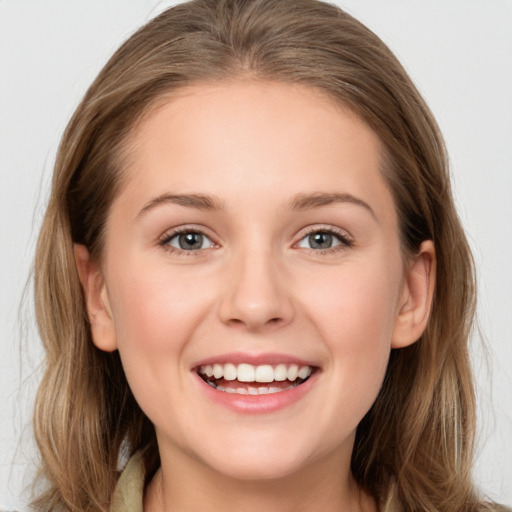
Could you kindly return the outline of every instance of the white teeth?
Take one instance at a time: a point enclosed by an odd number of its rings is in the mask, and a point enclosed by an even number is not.
[[[256,382],[262,383],[281,382],[287,380],[293,382],[298,378],[303,380],[309,377],[312,372],[312,366],[304,366],[280,364],[273,366],[268,364],[264,365],[255,366],[245,363],[235,365],[231,363],[221,364],[215,363],[215,364],[201,366],[198,370],[200,374],[209,378],[213,377],[219,379],[223,378],[227,381],[236,381],[249,383]]]
[[[255,382],[266,383],[275,381],[274,371],[273,367],[270,365],[261,365],[256,368],[255,375]]]
[[[311,375],[311,368],[309,367],[304,366],[300,368],[298,372],[298,377],[301,379],[305,379]]]
[[[296,365],[292,365],[288,368],[287,373],[287,379],[291,381],[293,381],[297,378],[298,374],[298,366]]]
[[[286,365],[282,364],[278,364],[280,365],[277,365],[274,371],[274,380],[277,381],[285,381],[287,378],[287,370]]]
[[[268,387],[260,387],[236,388],[229,387],[229,384],[224,386],[216,385],[212,382],[208,382],[208,384],[217,390],[220,391],[232,394],[249,395],[255,396],[265,394],[272,394],[277,393],[291,389],[297,386],[299,383],[292,383],[287,387],[283,389],[276,387],[272,386]]]
[[[224,379],[231,381],[237,379],[237,369],[235,365],[229,363],[224,365]]]
[[[224,372],[223,367],[222,365],[218,364],[214,364],[213,367],[213,375],[216,379],[220,379],[223,375]]]
[[[255,380],[255,367],[251,365],[247,364],[239,364],[238,367],[238,371],[237,380],[241,382],[254,382]]]

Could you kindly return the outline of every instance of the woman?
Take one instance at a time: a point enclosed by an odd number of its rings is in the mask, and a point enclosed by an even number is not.
[[[35,428],[49,490],[35,503],[39,508],[74,510],[217,510],[267,508],[274,510],[499,510],[478,500],[470,479],[474,425],[474,400],[466,345],[474,309],[474,280],[471,256],[453,205],[443,143],[429,110],[395,58],[377,37],[343,11],[314,1],[200,1],[169,9],[130,38],[110,60],[87,93],[64,134],[56,164],[52,193],[36,253],[36,289],[38,321],[47,353],[47,367],[36,405]]]

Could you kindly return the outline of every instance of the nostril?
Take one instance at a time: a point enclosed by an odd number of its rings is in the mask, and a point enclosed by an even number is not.
[[[279,317],[274,317],[264,321],[251,321],[252,319],[245,320],[236,318],[229,319],[228,324],[235,327],[240,326],[245,326],[252,329],[255,328],[261,328],[265,326],[274,326],[279,324],[284,320]]]
[[[233,319],[229,319],[228,322],[231,325],[241,325],[245,323],[240,319],[234,318]]]

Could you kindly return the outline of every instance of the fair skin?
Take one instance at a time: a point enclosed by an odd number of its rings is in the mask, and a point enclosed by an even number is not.
[[[76,259],[85,293],[94,342],[103,351],[119,350],[130,387],[142,409],[155,425],[162,464],[145,494],[145,511],[250,511],[377,510],[374,501],[359,490],[349,471],[356,427],[374,401],[381,386],[391,348],[404,347],[418,340],[427,322],[434,287],[435,253],[431,242],[424,242],[417,255],[405,259],[401,253],[397,218],[392,197],[380,171],[381,149],[378,138],[358,117],[315,90],[298,86],[240,80],[221,84],[201,84],[179,91],[148,115],[130,137],[129,164],[121,192],[114,201],[107,221],[104,251],[100,263],[91,260],[85,247],[76,246]],[[253,382],[240,372],[228,378],[228,373],[240,363],[273,371],[274,382]],[[222,380],[204,374],[216,363],[223,370]],[[292,381],[293,365],[303,372],[304,380]],[[285,378],[277,378],[279,364],[285,368]]]

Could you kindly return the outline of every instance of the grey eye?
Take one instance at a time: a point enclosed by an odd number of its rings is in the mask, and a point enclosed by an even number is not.
[[[191,231],[189,232],[179,233],[175,235],[168,241],[168,245],[175,248],[186,251],[191,251],[209,248],[213,246],[213,242],[205,235],[201,233]]]
[[[312,249],[323,250],[332,248],[339,245],[342,243],[339,237],[330,233],[326,231],[318,231],[309,234],[300,241],[298,245],[299,247]]]

